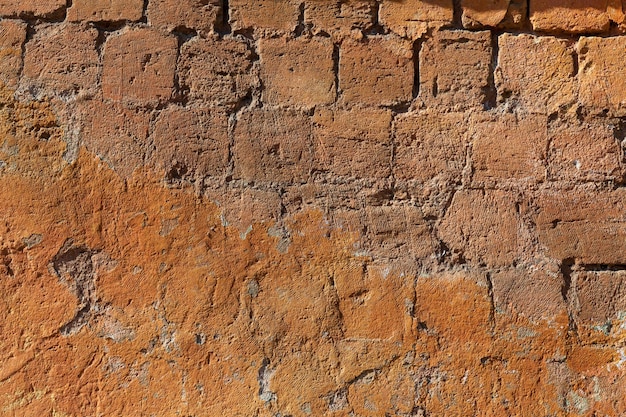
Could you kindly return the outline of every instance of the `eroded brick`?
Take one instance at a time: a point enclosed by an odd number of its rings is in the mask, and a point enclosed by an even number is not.
[[[432,1],[412,0],[401,0],[397,1],[385,1],[380,4],[379,19],[382,24],[401,36],[405,36],[414,39],[420,38],[426,33],[429,28],[441,26],[452,23],[454,13],[452,0],[436,0]]]
[[[270,182],[279,183],[292,183],[305,182],[309,176],[312,165],[311,122],[308,117],[298,112],[289,110],[268,110],[260,109],[241,113],[238,118],[235,130],[234,161],[234,177],[245,181],[266,183]]]
[[[67,94],[92,89],[97,86],[100,69],[100,60],[96,50],[97,30],[84,28],[78,25],[67,24],[59,26],[47,26],[37,31],[32,40],[26,43],[22,84],[23,88],[30,88],[42,89],[45,94]]]
[[[169,99],[173,93],[178,44],[176,37],[163,34],[154,30],[145,28],[138,28],[125,31],[108,39],[104,46],[102,85],[104,97],[112,100],[138,104],[152,104]]]
[[[285,38],[275,38],[273,39],[262,39],[259,43],[259,49],[261,60],[261,77],[264,86],[263,95],[263,101],[273,105],[292,105],[308,107],[321,104],[331,104],[335,98],[335,79],[333,57],[333,44],[329,39],[321,38],[289,40]]]
[[[477,265],[484,264],[488,266],[502,266],[509,265],[519,256],[521,243],[520,232],[521,222],[516,210],[516,200],[507,192],[495,190],[463,190],[455,193],[450,206],[437,228],[439,237],[455,254],[471,264]]]
[[[375,15],[377,6],[374,0],[310,0],[305,3],[304,18],[305,25],[311,25],[311,29],[314,34],[328,34],[334,37],[339,37],[346,36],[353,30],[365,31],[373,27],[375,23]]]
[[[203,107],[195,108],[185,108],[172,106],[161,112],[156,122],[152,136],[154,147],[152,162],[165,171],[166,176],[171,179],[193,179],[211,176],[225,176],[228,165],[229,144],[228,133],[228,116],[222,112]]]
[[[462,22],[464,27],[474,29],[485,27],[512,28],[518,28],[522,26],[526,17],[527,11],[527,0],[461,0],[462,14]]]
[[[488,92],[492,50],[490,32],[448,31],[437,31],[422,47],[419,58],[419,97],[429,106],[444,106],[449,110],[460,110],[470,108],[482,108],[489,101]]]
[[[476,121],[470,128],[468,133],[472,141],[472,163],[474,171],[473,181],[490,183],[495,181],[511,179],[537,181],[543,181],[546,177],[546,153],[548,144],[547,121],[546,116],[532,115],[518,118],[515,114],[505,114]]]
[[[72,6],[67,10],[67,20],[74,22],[84,21],[93,22],[108,21],[106,22],[125,21],[137,21],[141,19],[143,15],[144,0],[109,0],[106,2],[101,2],[94,0],[73,0]]]
[[[276,30],[286,32],[293,32],[297,26],[300,13],[300,2],[293,0],[232,0],[229,2],[230,10],[230,23],[233,30],[257,29]]]
[[[588,326],[599,325],[603,325],[612,320],[617,319],[618,314],[626,312],[626,271],[582,271],[573,274],[573,281],[575,284],[575,290],[577,305],[576,314],[576,318],[579,324]]]
[[[495,71],[495,80],[498,93],[498,101],[521,107],[527,111],[548,114],[570,105],[576,101],[575,64],[572,52],[565,41],[552,37],[539,37],[525,34],[519,35],[504,34],[498,37],[499,52],[498,57],[498,65]]]
[[[66,8],[66,0],[0,0],[0,17],[21,17],[25,16],[48,17],[59,14]]]
[[[0,23],[0,54],[2,65],[2,70],[0,73],[0,81],[11,88],[15,88],[18,82],[23,63],[22,54],[22,48],[26,38],[26,32],[27,28],[26,24],[18,21],[8,20],[2,20]]]
[[[178,65],[180,86],[183,90],[188,92],[189,99],[193,101],[201,101],[206,104],[228,108],[233,108],[242,100],[249,96],[254,86],[258,84],[257,77],[252,61],[253,53],[245,42],[234,38],[218,40],[212,38],[208,39],[197,38],[184,44],[181,49],[181,54]]]
[[[371,37],[360,41],[349,39],[343,42],[340,49],[339,76],[339,83],[341,94],[341,101],[347,105],[359,103],[370,105],[392,105],[405,102],[409,102],[412,98],[414,70],[412,46],[410,42],[390,37]]]
[[[608,0],[534,0],[530,2],[530,20],[534,30],[543,32],[562,33],[598,33],[608,30],[610,23],[609,15],[607,11]]]
[[[447,181],[460,182],[463,169],[466,163],[467,143],[465,132],[467,125],[467,116],[461,113],[441,113],[434,111],[427,111],[418,113],[406,113],[397,117],[394,124],[396,145],[394,160],[394,176],[400,180],[425,182],[435,178],[440,178]]]
[[[223,13],[221,0],[151,0],[148,4],[147,15],[150,25],[165,30],[170,31],[180,28],[184,28],[196,30],[202,33],[207,33],[211,31],[218,22],[222,19]]]

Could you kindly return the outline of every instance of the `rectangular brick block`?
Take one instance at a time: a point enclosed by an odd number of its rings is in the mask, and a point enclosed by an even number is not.
[[[141,19],[143,15],[144,0],[109,0],[105,2],[97,0],[73,0],[73,4],[67,11],[67,20],[74,22],[84,21],[93,22],[108,21],[106,22],[125,21],[137,21]]]
[[[270,110],[258,109],[240,114],[235,129],[234,162],[234,177],[249,182],[274,183],[297,183],[306,182],[310,174],[312,164],[311,121],[306,115],[290,110]]]
[[[463,26],[469,29],[477,29],[485,27],[510,28],[521,28],[525,22],[527,11],[527,0],[461,0]]]
[[[550,144],[548,164],[549,178],[555,180],[586,181],[599,181],[620,180],[624,173],[622,161],[622,149],[611,128],[605,124],[599,123],[595,124],[583,123],[576,125],[571,123],[565,126],[561,125],[549,129]]]
[[[432,0],[427,1],[419,0],[399,0],[397,1],[384,1],[380,3],[379,18],[380,23],[401,36],[416,39],[421,37],[427,32],[429,28],[442,26],[446,24],[451,24],[454,16],[453,0]]]
[[[0,82],[11,88],[15,88],[18,83],[21,69],[23,64],[22,53],[22,47],[26,39],[26,32],[27,28],[26,24],[18,21],[8,20],[2,20],[0,23],[0,60],[2,63],[2,70],[0,73]]]
[[[176,37],[163,34],[154,30],[145,28],[127,30],[106,40],[104,48],[102,83],[104,97],[111,100],[142,104],[155,103],[169,99],[173,95],[174,77],[176,66],[178,43]]]
[[[329,39],[321,38],[306,39],[302,38],[290,40],[282,38],[264,39],[259,40],[259,51],[261,59],[261,77],[264,87],[262,100],[266,103],[274,105],[287,105],[309,107],[321,104],[331,104],[335,99],[335,80],[333,56],[333,44]]]
[[[609,321],[617,319],[618,314],[626,312],[626,271],[583,271],[573,274],[573,282],[575,283],[576,305],[576,318],[579,325],[588,326],[595,326],[604,325]]]
[[[228,165],[229,148],[228,127],[228,117],[225,113],[204,107],[196,108],[186,108],[171,106],[159,113],[152,134],[154,149],[150,159],[153,164],[165,171],[166,177],[173,179],[200,179],[211,176],[225,176]]]
[[[495,190],[462,190],[455,193],[450,206],[438,227],[438,236],[450,249],[455,257],[459,257],[473,265],[502,266],[510,265],[520,254],[521,245],[520,230],[521,221],[516,209],[516,200],[507,192]]]
[[[391,159],[392,155],[391,132],[392,111],[384,110],[356,110],[350,111],[322,109],[317,109],[313,118],[314,126],[315,169],[328,172],[334,176],[357,178],[387,178],[391,173]]]
[[[366,31],[374,26],[375,22],[375,15],[377,11],[377,6],[375,1],[371,0],[309,0],[305,3],[304,18],[305,25],[310,26],[313,34],[327,34],[335,38],[339,38],[349,35],[352,30]]]
[[[473,140],[472,147],[472,163],[474,171],[473,181],[490,184],[496,181],[510,179],[534,181],[543,181],[546,177],[546,152],[548,144],[547,123],[547,117],[539,115],[530,115],[520,118],[511,114],[503,114],[496,117],[476,120],[470,128],[468,133]]]
[[[208,33],[212,30],[216,23],[222,19],[223,13],[221,0],[152,0],[148,2],[147,13],[148,20],[150,25],[163,30],[170,31],[179,28],[185,28],[199,31],[201,33]]]
[[[607,38],[591,37],[581,37],[578,42],[580,91],[579,101],[593,113],[606,113],[617,116],[626,116],[626,78],[622,77],[625,66],[623,57],[626,50],[626,37],[620,36]]]
[[[41,17],[49,17],[60,13],[66,8],[66,0],[0,0],[0,17],[26,17],[30,16]]]
[[[392,105],[411,101],[413,88],[414,70],[412,44],[408,41],[387,37],[372,37],[359,41],[347,39],[342,43],[340,50],[339,77],[339,85],[341,93],[341,101],[348,105],[356,104],[377,105]]]
[[[300,2],[293,0],[232,0],[229,2],[230,8],[230,23],[233,30],[257,29],[266,30],[276,30],[286,32],[293,32],[297,26],[300,13]]]
[[[438,31],[430,39],[423,44],[419,58],[419,98],[428,106],[444,106],[451,110],[461,110],[469,108],[482,108],[488,99],[487,95],[492,57],[491,34],[487,31],[478,32],[460,31]]]
[[[467,142],[465,131],[467,127],[466,116],[462,113],[441,113],[434,111],[426,111],[418,113],[408,113],[400,115],[396,118],[394,127],[396,146],[395,153],[394,176],[399,180],[425,182],[437,178],[446,181],[459,182],[466,162]]]
[[[498,37],[498,65],[495,71],[495,79],[498,95],[498,101],[521,107],[530,112],[549,114],[559,110],[559,108],[577,101],[575,77],[575,66],[573,54],[566,41],[552,37],[541,37],[523,34],[519,35],[503,34]]]
[[[65,24],[60,26],[45,26],[38,30],[32,39],[26,43],[23,72],[22,87],[42,89],[46,94],[67,94],[92,89],[97,86],[100,67],[100,61],[96,48],[98,34],[97,30],[85,28],[72,24]]]
[[[568,191],[544,191],[537,198],[538,213],[535,220],[539,237],[539,243],[545,247],[549,256],[557,260],[574,259],[584,264],[626,265],[626,211],[626,190],[620,189],[612,192],[581,189]]]
[[[556,33],[600,33],[609,29],[610,23],[609,13],[607,12],[608,0],[534,0],[530,2],[530,19],[532,26],[535,31]]]
[[[210,38],[205,39],[197,38],[186,43],[182,46],[178,65],[180,88],[187,93],[190,100],[227,108],[233,108],[242,100],[251,94],[252,88],[258,84],[258,76],[252,63],[253,55],[248,45],[244,41],[233,39],[226,39],[218,40]]]

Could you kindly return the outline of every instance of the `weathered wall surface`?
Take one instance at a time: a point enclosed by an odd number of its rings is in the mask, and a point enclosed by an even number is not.
[[[626,416],[626,5],[618,0],[494,0],[175,0],[0,0],[0,416],[273,416]]]

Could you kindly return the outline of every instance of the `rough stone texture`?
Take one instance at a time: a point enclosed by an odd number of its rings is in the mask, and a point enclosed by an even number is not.
[[[166,100],[173,96],[174,81],[177,53],[177,39],[172,36],[168,36],[151,29],[140,28],[126,31],[108,38],[104,48],[103,55],[102,90],[105,98],[117,101],[140,104],[148,104]]]
[[[354,103],[370,105],[380,104],[385,105],[392,105],[412,100],[412,95],[414,74],[413,53],[411,43],[405,41],[387,37],[374,37],[361,41],[347,40],[342,43],[340,51],[339,72],[339,85],[342,102],[348,105]]]
[[[333,56],[333,45],[328,39],[288,40],[282,38],[262,40],[259,45],[259,51],[261,59],[261,79],[264,85],[263,102],[272,105],[285,105],[309,107],[317,105],[334,103],[335,97],[335,80]]]
[[[530,2],[532,23],[524,18],[526,1],[305,0],[217,1],[212,0],[125,2],[0,2],[0,135],[0,415],[68,417],[91,416],[423,417],[460,416],[620,417],[626,415],[626,151],[623,90],[624,2]]]
[[[94,22],[99,22],[104,21],[108,22],[123,21],[137,21],[142,18],[144,4],[143,0],[110,0],[106,2],[100,2],[93,0],[74,0],[71,7],[67,10],[67,20],[75,22],[83,21]]]

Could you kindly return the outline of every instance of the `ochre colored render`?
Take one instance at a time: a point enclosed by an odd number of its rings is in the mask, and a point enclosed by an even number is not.
[[[0,0],[0,416],[76,417],[119,416],[249,417],[626,416],[626,4],[619,0],[589,1],[459,0],[111,0]]]

